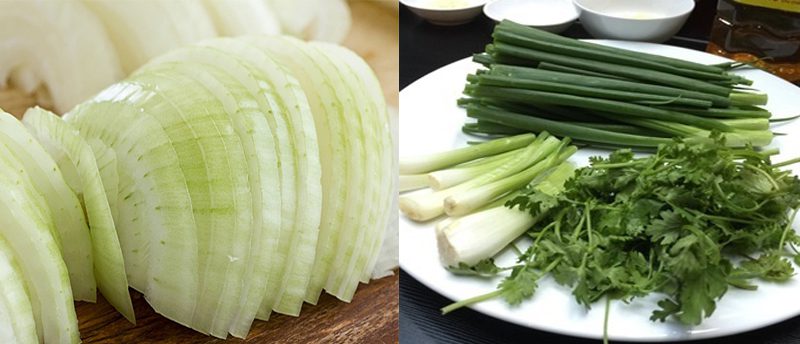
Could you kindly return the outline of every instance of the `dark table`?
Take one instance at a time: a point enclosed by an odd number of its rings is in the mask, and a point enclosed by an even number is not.
[[[423,285],[401,270],[400,277],[400,342],[412,344],[467,343],[485,344],[506,343],[553,343],[576,344],[598,343],[599,341],[576,338],[534,330],[504,322],[466,308],[442,317],[438,309],[452,302]],[[401,89],[423,76],[445,65],[483,50],[484,46],[491,41],[491,32],[494,26],[494,22],[483,16],[468,24],[452,27],[442,27],[429,24],[401,5],[400,14],[400,85]],[[800,316],[778,324],[758,330],[730,337],[690,342],[698,344],[783,344],[800,343]],[[682,30],[666,44],[701,50],[705,49],[716,2],[712,0],[698,0],[696,9]],[[591,38],[577,22],[562,35],[577,38]],[[800,302],[800,294],[797,300],[786,300],[786,302]]]

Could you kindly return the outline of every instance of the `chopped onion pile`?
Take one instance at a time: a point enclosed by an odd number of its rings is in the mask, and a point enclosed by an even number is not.
[[[212,39],[177,49],[150,62],[67,113],[63,119],[43,108],[28,109],[21,123],[8,114],[0,113],[0,188],[7,191],[0,196],[0,286],[5,291],[0,303],[0,339],[4,342],[79,342],[73,299],[95,301],[95,287],[132,323],[135,319],[127,286],[142,292],[155,311],[186,326],[220,338],[246,337],[254,318],[267,320],[272,312],[298,316],[304,302],[315,303],[323,290],[349,303],[359,283],[384,274],[396,264],[396,240],[385,240],[396,201],[396,149],[392,139],[390,118],[377,79],[365,62],[349,50],[325,42],[306,43],[287,36]]]
[[[351,21],[348,3],[343,0],[161,0],[135,1],[77,0],[47,1],[43,0],[12,0],[0,2],[0,89],[13,88],[36,96],[38,104],[63,113],[139,67],[151,59],[177,47],[212,37],[286,33],[305,39],[341,42],[349,31]]]

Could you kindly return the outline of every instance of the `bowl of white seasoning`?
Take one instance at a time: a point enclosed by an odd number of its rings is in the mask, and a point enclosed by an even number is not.
[[[660,43],[667,40],[676,34],[681,28],[694,8],[695,0],[574,0],[575,5],[580,8],[580,20],[585,29],[596,38],[641,41]]]
[[[463,24],[470,22],[476,18],[481,12],[483,7],[489,0],[400,0],[401,3],[409,8],[409,10],[431,23],[437,25],[451,26]]]

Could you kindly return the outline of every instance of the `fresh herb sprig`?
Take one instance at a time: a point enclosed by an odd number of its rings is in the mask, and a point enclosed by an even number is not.
[[[727,147],[718,135],[709,143],[687,143],[679,140],[660,146],[656,154],[638,159],[627,149],[615,151],[607,158],[593,157],[590,166],[579,169],[560,194],[550,195],[529,190],[506,205],[519,208],[541,219],[527,234],[534,240],[494,292],[452,304],[442,310],[446,312],[494,297],[501,297],[513,306],[532,296],[541,277],[549,275],[559,284],[570,287],[577,302],[587,308],[602,298],[627,301],[656,291],[665,295],[649,319],[661,321],[671,318],[688,325],[696,325],[714,312],[717,302],[731,286],[751,290],[756,289],[753,279],[781,282],[790,279],[795,272],[788,258],[799,259],[793,245],[800,244],[800,239],[791,226],[800,203],[800,179],[779,168],[789,163],[771,164],[769,156],[750,147],[736,149]],[[505,271],[484,260],[475,272],[485,275]]]

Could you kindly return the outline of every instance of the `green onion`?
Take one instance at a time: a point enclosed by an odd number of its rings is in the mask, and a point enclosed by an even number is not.
[[[546,131],[561,137],[570,137],[575,140],[618,146],[648,148],[653,148],[661,144],[673,141],[668,138],[654,137],[628,134],[592,128],[525,115],[473,104],[466,107],[468,116],[481,120],[506,126],[525,129],[534,132]]]
[[[767,95],[745,86],[753,83],[746,78],[729,72],[722,66],[710,66],[676,59],[630,51],[562,37],[504,20],[494,28],[493,43],[486,45],[484,53],[476,55],[475,59],[486,67],[468,75],[464,93],[467,97],[457,101],[476,122],[466,124],[461,128],[465,133],[479,135],[512,135],[524,131],[548,131],[560,136],[569,136],[578,143],[617,148],[653,149],[673,136],[685,138],[691,142],[706,142],[711,132],[720,132],[731,146],[749,145],[763,146],[769,144],[775,134],[769,131],[769,112],[759,107],[767,102]]]
[[[560,65],[558,64],[546,62],[540,62],[536,67],[537,69],[558,72],[569,73],[579,75],[591,76],[605,78],[610,79],[630,81],[632,79],[605,73],[598,72],[584,69]]]
[[[564,72],[544,70],[545,63],[541,63],[539,69],[497,64],[493,65],[489,73],[511,76],[516,78],[531,79],[600,88],[634,92],[654,94],[673,97],[679,97],[706,100],[711,101],[714,106],[727,107],[730,103],[730,98],[699,92],[659,85],[645,84],[639,82],[611,79],[604,77],[583,75],[572,72]]]
[[[428,187],[428,176],[425,174],[414,174],[410,175],[399,175],[399,191],[402,192],[415,190],[423,188]]]
[[[613,64],[569,56],[565,56],[519,47],[495,41],[493,45],[493,57],[504,56],[527,59],[535,61],[555,63],[604,73],[614,74],[633,79],[708,93],[727,97],[731,93],[731,88],[672,74],[640,68]]]
[[[482,122],[477,122],[475,123],[467,123],[462,126],[462,131],[466,134],[476,135],[478,134],[494,136],[501,136],[516,135],[521,134],[526,132],[525,130],[514,128],[512,128],[492,123]]]
[[[433,192],[432,193],[427,190],[422,190],[403,195],[399,198],[399,206],[401,211],[409,218],[416,221],[426,221],[444,214],[444,200],[448,197],[458,192],[481,186],[485,184],[490,183],[521,171],[533,163],[537,156],[535,152],[540,149],[542,142],[550,135],[543,131],[534,141],[528,145],[522,153],[497,168],[469,181],[450,188]],[[441,153],[446,155],[448,154],[459,155],[465,148]],[[474,158],[482,157],[487,155],[481,155]],[[503,141],[503,139],[493,141]],[[473,148],[477,146],[466,147]]]
[[[448,215],[453,216],[459,216],[468,214],[481,207],[489,203],[499,197],[522,187],[538,176],[542,172],[563,162],[578,150],[574,145],[563,149],[560,148],[567,146],[570,140],[566,137],[556,149],[545,153],[551,156],[547,159],[540,161],[521,172],[503,179],[485,185],[452,195],[445,200],[445,210]]]
[[[451,151],[401,159],[399,163],[399,170],[401,174],[409,174],[424,173],[455,165],[463,162],[520,148],[530,144],[536,137],[531,134],[523,134],[517,136],[489,141],[483,144],[476,145]]]
[[[769,130],[769,125],[770,121],[765,118],[736,118],[732,119],[725,119],[719,120],[735,129],[750,130]]]
[[[431,172],[427,174],[427,185],[436,190],[442,190],[462,183],[468,180],[475,178],[499,167],[506,163],[511,159],[520,154],[525,149],[519,149],[490,157],[484,158],[475,162],[462,167],[460,165],[454,168],[447,169]]]
[[[769,111],[761,109],[743,108],[739,107],[719,108],[700,109],[683,107],[669,106],[659,106],[659,108],[688,113],[703,117],[726,118],[770,118],[771,114]]]
[[[586,47],[574,45],[566,45],[559,42],[554,42],[517,34],[507,29],[503,26],[499,26],[493,35],[495,42],[502,42],[537,50],[563,55],[583,58],[621,65],[642,68],[674,74],[702,80],[712,80],[731,81],[732,77],[727,74],[679,68],[671,65],[631,56],[614,52],[610,52],[594,47]]]
[[[609,117],[642,127],[651,129],[675,136],[687,138],[692,137],[701,140],[705,140],[711,135],[711,131],[706,130],[683,124],[652,119],[647,119],[627,117],[619,117],[598,112],[599,115],[606,115]],[[734,124],[741,127],[729,132],[721,133],[726,139],[727,145],[736,147],[748,145],[759,146],[764,146],[769,144],[773,137],[772,132],[767,129],[758,129],[762,124],[742,122]]]
[[[712,103],[707,100],[684,98],[680,96],[667,96],[636,92],[637,91],[623,91],[605,88],[598,85],[594,86],[581,86],[573,84],[517,78],[499,75],[484,75],[471,75],[479,84],[491,86],[506,87],[552,92],[607,99],[626,101],[658,101],[665,102],[669,104],[705,108],[711,107]]]
[[[652,118],[692,125],[704,129],[726,131],[733,130],[727,125],[720,122],[689,114],[655,108],[647,106],[610,100],[585,97],[556,93],[478,85],[467,85],[466,94],[478,97],[487,97],[524,103],[547,103],[557,105],[570,106],[601,111],[606,111],[621,116],[631,116],[645,118]]]
[[[477,63],[482,64],[487,66],[493,63],[494,63],[494,61],[490,55],[486,53],[475,53],[477,54],[473,54],[473,61]]]
[[[569,46],[574,46],[583,48],[603,51],[622,56],[628,56],[632,58],[639,59],[648,60],[685,69],[689,69],[714,73],[722,73],[725,69],[715,66],[711,66],[663,56],[639,52],[607,46],[571,39],[544,31],[531,28],[508,20],[503,20],[497,27],[504,30],[526,36],[533,37]]]
[[[730,98],[733,106],[746,105],[766,105],[768,98],[765,93],[761,93],[745,92],[736,91],[731,93]]]
[[[457,266],[461,263],[471,266],[485,259],[491,258],[529,229],[537,221],[529,213],[506,207],[501,204],[494,203],[488,208],[460,218],[449,218],[439,223],[436,228],[437,245],[441,262],[445,266]],[[534,180],[531,184],[533,188],[541,192],[554,195],[561,191],[566,180],[572,177],[575,168],[569,163],[565,162],[545,172],[547,176],[540,180]]]

